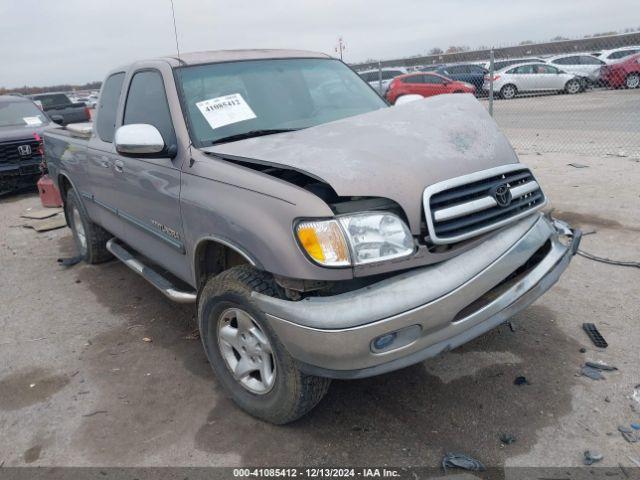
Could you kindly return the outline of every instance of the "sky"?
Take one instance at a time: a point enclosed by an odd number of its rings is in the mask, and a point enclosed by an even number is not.
[[[543,41],[558,35],[574,38],[591,33],[640,27],[640,6],[637,0],[510,0],[277,0],[174,0],[179,44],[181,52],[241,48],[290,48],[320,51],[334,55],[338,37],[342,36],[346,45],[344,60],[353,63],[370,59],[389,59],[424,53],[433,47],[494,45],[499,46],[514,44],[524,40]],[[132,61],[176,52],[170,0],[0,0],[0,86],[11,88],[26,85],[78,84],[101,79],[108,70]]]

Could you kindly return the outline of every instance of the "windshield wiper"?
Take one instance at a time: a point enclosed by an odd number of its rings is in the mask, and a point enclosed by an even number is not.
[[[263,129],[261,130],[254,130],[243,133],[232,135],[218,139],[211,142],[211,145],[230,142],[244,139],[262,136],[274,134],[295,131],[299,129]]]

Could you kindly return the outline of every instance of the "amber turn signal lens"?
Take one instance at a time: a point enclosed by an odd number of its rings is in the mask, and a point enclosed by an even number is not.
[[[336,220],[328,220],[324,221],[306,221],[297,225],[296,229],[296,233],[299,243],[311,258],[318,263],[324,266],[349,266],[350,262],[348,246],[341,228]]]

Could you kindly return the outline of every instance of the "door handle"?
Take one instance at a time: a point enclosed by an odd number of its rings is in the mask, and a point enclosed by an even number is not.
[[[110,166],[108,161],[106,160],[102,160],[101,159],[100,164],[103,168],[109,168]]]
[[[116,160],[114,163],[114,170],[122,174],[124,165],[123,161],[119,160]]]

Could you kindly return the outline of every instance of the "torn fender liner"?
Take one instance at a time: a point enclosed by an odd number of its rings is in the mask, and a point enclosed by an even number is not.
[[[400,106],[390,107],[297,131],[259,137],[207,147],[203,149],[214,154],[302,171],[327,183],[341,196],[374,196],[392,199],[402,206],[408,217],[413,233],[419,231],[423,189],[430,184],[478,171],[518,162],[514,151],[484,107],[472,95],[440,95]]]

